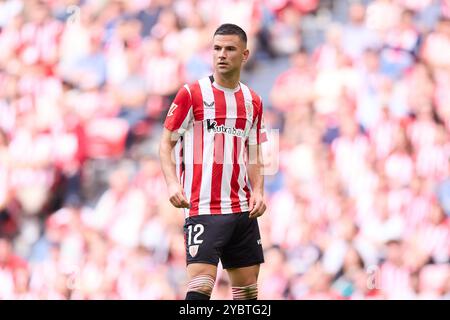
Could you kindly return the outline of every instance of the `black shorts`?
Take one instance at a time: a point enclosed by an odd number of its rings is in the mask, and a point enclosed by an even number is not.
[[[196,263],[203,263],[212,264],[217,266],[220,258],[224,269],[245,267],[260,264],[264,262],[264,258],[259,229],[257,219],[249,219],[249,212],[244,212],[237,214],[211,215],[200,215],[186,218],[184,228],[184,233],[187,264]]]

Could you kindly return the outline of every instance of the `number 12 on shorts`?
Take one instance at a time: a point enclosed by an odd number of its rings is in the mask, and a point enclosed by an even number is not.
[[[192,245],[191,244],[192,237],[192,233],[194,233],[193,244],[200,244],[204,241],[199,239],[198,239],[200,235],[202,235],[204,231],[204,226],[201,224],[196,224],[195,226],[191,225],[188,226],[188,246]]]

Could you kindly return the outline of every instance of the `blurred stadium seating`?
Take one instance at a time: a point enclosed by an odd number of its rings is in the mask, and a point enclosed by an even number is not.
[[[279,130],[279,172],[266,177],[267,213],[259,220],[266,257],[260,276],[260,299],[450,299],[450,1],[446,0],[325,0],[100,0],[0,0],[0,299],[184,299],[186,284],[182,226],[184,214],[170,206],[157,156],[158,142],[168,107],[180,85],[211,73],[210,38],[218,24],[232,21],[247,30],[251,55],[242,79],[264,97],[266,127]],[[231,293],[226,275],[221,268],[212,299],[231,299]]]

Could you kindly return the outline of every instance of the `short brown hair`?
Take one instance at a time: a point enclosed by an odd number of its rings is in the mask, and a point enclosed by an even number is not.
[[[219,35],[238,35],[241,40],[246,44],[247,42],[247,36],[244,30],[240,27],[234,24],[226,23],[218,27],[214,34],[214,36]]]

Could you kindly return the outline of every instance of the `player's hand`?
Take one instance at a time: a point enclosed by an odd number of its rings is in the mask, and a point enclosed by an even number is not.
[[[249,206],[250,213],[249,214],[249,218],[253,219],[263,215],[266,209],[266,206],[263,195],[259,193],[258,193],[253,192],[251,196]]]
[[[181,185],[178,183],[173,183],[168,186],[169,198],[170,201],[173,206],[177,208],[188,208],[191,206],[190,205],[183,190]]]

